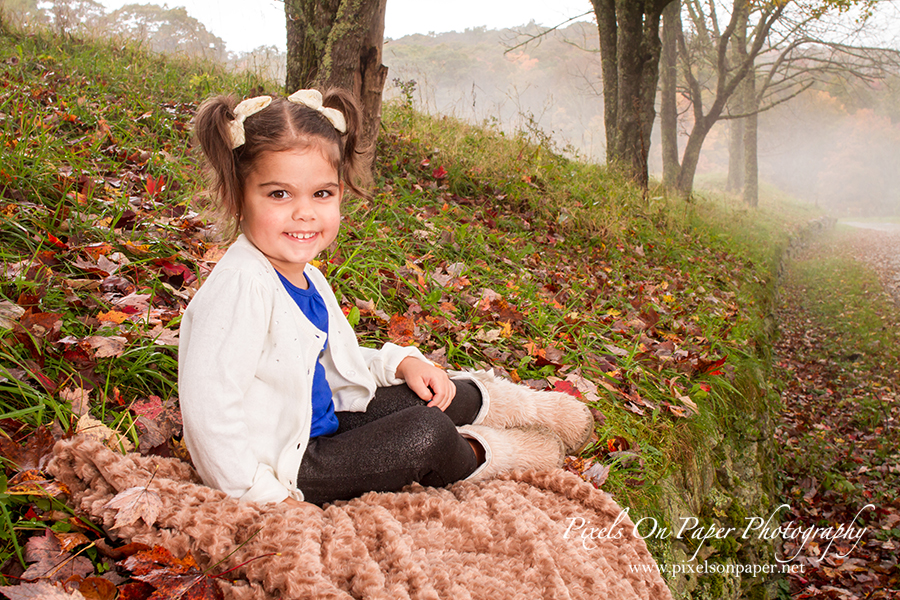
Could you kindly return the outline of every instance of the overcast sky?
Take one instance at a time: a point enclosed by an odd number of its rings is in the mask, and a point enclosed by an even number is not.
[[[457,31],[484,25],[492,29],[522,25],[532,20],[540,24],[551,26],[591,10],[590,0],[457,0],[450,2],[443,0],[387,0],[385,36],[396,39],[414,33]],[[272,45],[285,50],[285,22],[283,2],[272,0],[159,0],[156,4],[165,4],[170,8],[184,6],[190,15],[202,22],[210,31],[224,40],[229,51],[248,51],[262,45]],[[110,11],[136,0],[99,0]]]

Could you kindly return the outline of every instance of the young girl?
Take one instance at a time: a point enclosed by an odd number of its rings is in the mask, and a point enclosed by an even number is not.
[[[327,281],[310,262],[336,239],[340,223],[340,207],[345,188],[364,196],[358,185],[363,171],[357,145],[361,118],[355,100],[343,91],[302,90],[287,98],[256,97],[237,104],[229,96],[210,99],[199,108],[194,127],[212,177],[212,190],[221,211],[239,235],[187,308],[180,327],[179,384],[185,441],[203,482],[244,501],[323,503],[352,498],[368,491],[395,491],[412,482],[439,487],[461,479],[479,480],[509,469],[560,467],[565,452],[579,448],[589,437],[594,424],[588,407],[566,394],[532,391],[484,372],[449,374],[428,361],[417,348],[387,344],[379,350],[360,347]]]

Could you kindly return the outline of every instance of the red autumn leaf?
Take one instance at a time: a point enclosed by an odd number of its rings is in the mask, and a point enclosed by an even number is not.
[[[178,559],[163,547],[155,546],[151,550],[139,552],[116,564],[132,572],[133,578],[151,585],[156,589],[149,600],[224,600],[223,593],[215,581],[200,570],[190,553],[183,559]]]
[[[698,368],[701,372],[712,375],[722,374],[719,368],[727,361],[727,356],[726,356],[718,360],[710,362],[703,359],[698,359]]]
[[[68,245],[52,234],[48,233],[48,241],[53,245],[61,249],[68,250]]]
[[[136,400],[131,404],[131,409],[135,414],[144,416],[151,420],[156,418],[165,411],[161,397],[152,395],[145,399]]]
[[[118,587],[118,595],[116,600],[147,600],[154,592],[154,588],[149,584],[140,581],[136,581],[123,584]]]
[[[41,425],[29,435],[25,445],[21,446],[4,436],[0,436],[0,455],[13,462],[16,466],[17,470],[22,471],[41,469],[50,456],[55,440],[50,432],[45,426]]]
[[[583,397],[581,391],[576,388],[571,382],[564,380],[560,380],[555,383],[553,387],[554,391],[566,393],[580,399],[584,398]]]
[[[148,195],[157,198],[162,191],[166,186],[165,179],[162,175],[155,179],[152,175],[148,175],[145,186]]]
[[[442,166],[440,166],[433,170],[432,175],[436,180],[442,180],[446,178],[448,174],[447,170]]]
[[[34,312],[30,309],[20,317],[19,323],[36,337],[43,338],[45,337],[54,342],[62,328],[62,315],[58,313],[48,312]]]
[[[493,290],[485,288],[483,292],[477,308],[483,313],[491,315],[497,321],[504,321],[512,323],[519,323],[523,318],[523,314],[510,305],[503,297]]]
[[[160,267],[165,274],[169,276],[181,276],[185,285],[192,283],[197,278],[189,268],[182,264],[178,263],[174,263],[169,260],[163,259],[156,259],[153,261],[156,266]]]

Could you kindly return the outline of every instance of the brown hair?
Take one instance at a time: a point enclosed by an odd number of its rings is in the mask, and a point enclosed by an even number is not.
[[[362,159],[363,152],[358,148],[361,128],[361,113],[355,100],[348,92],[335,88],[323,92],[323,106],[339,110],[345,116],[347,131],[342,135],[324,115],[312,108],[277,97],[265,108],[244,120],[245,143],[233,149],[229,124],[235,119],[234,110],[238,102],[234,96],[219,96],[208,99],[199,108],[195,118],[194,131],[205,158],[205,168],[216,203],[216,213],[231,235],[237,233],[243,210],[244,182],[263,153],[310,147],[319,144],[336,169],[340,180],[354,193],[366,199],[369,195],[361,185],[369,177]]]

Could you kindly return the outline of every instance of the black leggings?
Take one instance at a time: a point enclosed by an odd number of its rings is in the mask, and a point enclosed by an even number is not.
[[[481,395],[477,386],[468,381],[454,381],[458,391],[445,412],[436,407],[429,407],[405,384],[377,389],[365,412],[337,412],[339,427],[335,434],[310,439],[299,469],[297,487],[302,491],[307,502],[319,504],[356,497],[368,491],[396,491],[413,482],[428,486],[440,487],[464,478],[474,472],[479,463],[468,441],[459,434],[455,427],[471,423],[481,408]]]

